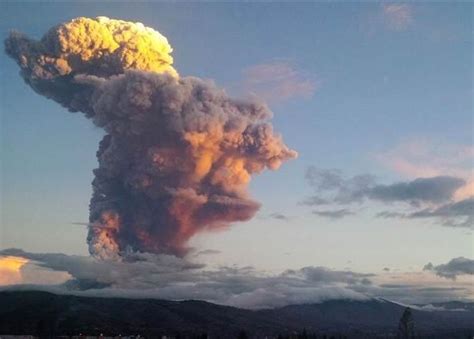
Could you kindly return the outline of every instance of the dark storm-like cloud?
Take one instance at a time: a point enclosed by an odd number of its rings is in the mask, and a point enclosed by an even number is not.
[[[436,203],[448,201],[453,197],[454,192],[466,183],[464,179],[448,176],[440,176],[429,178],[418,178],[414,180],[405,182],[401,182],[385,185],[376,183],[376,178],[369,174],[356,175],[356,176],[345,178],[340,170],[332,169],[321,169],[311,166],[306,171],[305,177],[308,182],[315,190],[317,194],[304,201],[305,205],[310,205],[313,200],[315,205],[327,203],[344,205],[363,201],[368,199],[385,203],[398,202],[404,202],[412,204],[427,203]]]
[[[410,218],[439,218],[443,225],[447,226],[456,227],[470,227],[474,226],[474,196],[463,200],[452,203],[445,204],[433,209],[428,208],[412,213],[407,216]]]
[[[447,263],[435,266],[431,262],[424,266],[424,270],[431,271],[439,276],[452,279],[456,279],[457,276],[462,275],[474,275],[474,260],[463,257],[457,257],[459,258],[454,258]]]
[[[453,196],[454,192],[464,185],[466,183],[464,179],[447,176],[436,176],[438,177],[426,178],[420,178],[407,182],[402,182],[389,185],[376,185],[370,189],[367,196],[371,199],[378,200],[384,202],[392,202],[401,201],[416,204],[425,202],[436,203],[444,202],[450,200]]]
[[[464,179],[451,176],[437,176],[429,178],[419,178],[409,181],[390,184],[379,184],[374,176],[367,174],[358,175],[351,177],[345,177],[341,171],[336,169],[321,169],[311,166],[306,171],[305,178],[314,190],[315,194],[301,201],[299,205],[318,207],[312,213],[318,216],[340,218],[354,213],[348,207],[320,210],[324,206],[348,206],[352,204],[360,204],[370,201],[375,202],[396,208],[404,208],[400,210],[389,210],[378,212],[376,216],[382,218],[437,218],[445,226],[467,227],[471,225],[474,219],[473,213],[474,209],[474,197],[459,201],[453,201],[456,191],[463,187],[466,183]]]
[[[456,202],[452,202],[440,205],[436,207],[423,208],[409,213],[403,212],[384,211],[377,213],[376,217],[387,218],[418,219],[429,218],[437,220],[440,223],[445,226],[452,227],[464,227],[469,228],[474,226],[474,197],[464,199]]]

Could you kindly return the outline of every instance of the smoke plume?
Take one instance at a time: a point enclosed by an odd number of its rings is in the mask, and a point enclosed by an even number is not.
[[[94,19],[79,18],[52,28],[39,42],[13,31],[5,42],[6,53],[20,65],[22,78],[38,93],[59,103],[72,112],[81,112],[106,132],[97,152],[99,167],[94,170],[93,193],[90,204],[88,243],[90,254],[103,259],[120,259],[127,252],[136,251],[185,255],[187,241],[198,232],[227,226],[232,222],[249,220],[256,212],[260,205],[249,197],[246,188],[253,174],[268,168],[275,170],[286,160],[297,157],[297,153],[286,146],[269,123],[271,112],[264,103],[232,99],[211,82],[193,77],[180,77],[172,66],[171,47],[161,34],[140,24],[99,17]]]

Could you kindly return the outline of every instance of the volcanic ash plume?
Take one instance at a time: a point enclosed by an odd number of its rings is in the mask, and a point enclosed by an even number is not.
[[[264,104],[236,100],[229,97],[211,82],[192,77],[179,77],[172,65],[171,48],[166,38],[157,32],[140,24],[99,17],[95,19],[79,18],[53,28],[38,42],[14,31],[5,42],[7,54],[18,62],[23,79],[37,92],[58,102],[73,112],[80,111],[106,132],[97,152],[99,167],[94,170],[93,193],[90,204],[90,224],[88,242],[91,254],[102,259],[119,259],[128,251],[139,251],[185,255],[187,241],[199,231],[225,227],[231,222],[249,220],[256,212],[260,205],[249,198],[246,189],[252,175],[267,168],[277,169],[283,161],[296,157],[297,153],[286,146],[268,123],[271,113]]]

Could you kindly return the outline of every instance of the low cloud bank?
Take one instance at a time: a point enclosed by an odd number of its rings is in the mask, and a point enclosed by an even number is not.
[[[169,255],[144,253],[129,255],[126,261],[99,261],[91,257],[73,256],[56,253],[31,253],[16,249],[7,249],[0,252],[0,256],[15,256],[25,258],[39,266],[48,269],[67,272],[72,278],[62,284],[46,287],[39,287],[58,293],[71,293],[85,295],[104,296],[149,297],[178,300],[189,299],[196,299],[245,308],[257,308],[276,307],[291,304],[319,302],[330,299],[354,299],[361,300],[369,298],[365,295],[354,291],[353,286],[370,284],[369,278],[373,275],[356,273],[348,271],[335,271],[322,267],[307,267],[297,270],[289,270],[277,275],[267,275],[257,271],[251,267],[222,267],[213,270],[205,269],[205,265],[191,262],[187,259]]]
[[[29,263],[21,269],[26,271],[32,266],[55,272],[66,272],[64,280],[53,285],[35,284],[26,284],[3,287],[2,289],[33,289],[50,291],[56,293],[109,297],[155,298],[176,300],[195,299],[226,305],[252,309],[280,307],[291,304],[314,303],[335,299],[365,300],[374,297],[382,297],[412,303],[419,303],[468,298],[470,294],[469,288],[461,284],[457,287],[446,287],[433,285],[430,289],[424,284],[397,285],[377,284],[378,276],[370,273],[361,273],[345,270],[334,270],[319,266],[310,266],[271,275],[257,270],[252,267],[229,267],[209,268],[204,265],[187,259],[165,254],[133,253],[128,256],[126,261],[100,261],[92,257],[68,255],[57,253],[32,253],[17,249],[0,250],[0,256],[13,256],[26,259]]]

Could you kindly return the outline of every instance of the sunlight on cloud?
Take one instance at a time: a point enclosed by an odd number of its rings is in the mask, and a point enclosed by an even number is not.
[[[0,256],[0,286],[31,284],[53,285],[63,283],[71,279],[71,276],[67,273],[63,271],[55,271],[42,266],[41,263],[33,261],[27,258],[19,256]]]
[[[7,285],[21,283],[22,279],[21,269],[29,260],[25,258],[13,256],[7,256],[3,257],[0,257],[0,285]]]
[[[471,145],[461,145],[437,142],[427,139],[419,138],[404,141],[392,148],[376,155],[375,158],[384,166],[407,178],[429,177],[448,175],[462,178],[467,182],[454,193],[454,201],[460,201],[470,197],[474,196],[474,174],[472,170],[472,165],[474,162],[474,147]]]

